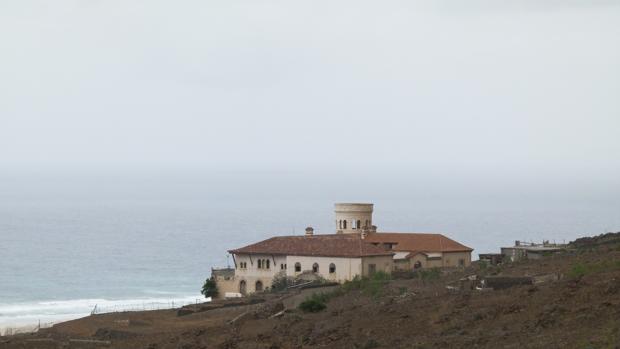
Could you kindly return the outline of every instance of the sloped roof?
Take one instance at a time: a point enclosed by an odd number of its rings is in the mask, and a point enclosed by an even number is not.
[[[441,234],[417,233],[404,233],[379,232],[368,234],[365,241],[373,243],[389,243],[393,244],[392,251],[408,251],[413,252],[417,251],[424,252],[471,252],[473,249],[448,238]]]
[[[326,234],[324,235],[300,236],[280,236],[261,241],[241,248],[227,251],[230,253],[237,254],[261,254],[284,255],[311,256],[348,257],[380,256],[385,255],[393,255],[393,253],[383,248],[383,246],[376,246],[361,238],[360,234]]]

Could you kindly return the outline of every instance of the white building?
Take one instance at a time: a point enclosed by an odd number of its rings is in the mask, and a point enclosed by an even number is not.
[[[350,203],[335,205],[336,217],[336,234],[315,234],[312,228],[307,228],[305,236],[283,236],[275,237],[246,246],[228,251],[234,258],[234,277],[216,277],[221,294],[228,292],[236,292],[245,294],[262,291],[271,286],[273,280],[278,276],[296,277],[306,273],[311,273],[330,281],[343,282],[359,276],[367,276],[377,271],[390,272],[396,269],[407,269],[434,267],[462,267],[470,265],[472,249],[439,234],[393,233],[379,233],[372,224],[373,204]]]

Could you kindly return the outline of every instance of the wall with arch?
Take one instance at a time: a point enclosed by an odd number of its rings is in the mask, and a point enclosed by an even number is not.
[[[294,277],[304,272],[312,272],[314,264],[318,265],[318,270],[317,274],[326,279],[331,281],[342,282],[353,279],[357,275],[361,275],[362,267],[362,263],[361,258],[326,257],[299,256],[287,256],[287,264],[289,267],[287,270],[287,276]],[[298,263],[301,265],[301,271],[295,271],[295,264]],[[335,272],[330,274],[330,264],[334,264],[335,268]]]

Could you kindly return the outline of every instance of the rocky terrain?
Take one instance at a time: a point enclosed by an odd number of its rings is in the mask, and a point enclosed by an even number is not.
[[[347,285],[265,294],[241,301],[223,301],[174,310],[101,314],[63,323],[35,334],[6,337],[0,337],[0,348],[147,348],[151,349],[250,348],[544,348],[620,348],[620,233],[576,240],[566,254],[495,266],[476,263],[466,270],[396,275],[390,280],[379,278],[351,283]],[[317,312],[303,312],[298,305],[309,298],[326,306]],[[501,289],[480,288],[480,280],[500,277],[506,287]]]

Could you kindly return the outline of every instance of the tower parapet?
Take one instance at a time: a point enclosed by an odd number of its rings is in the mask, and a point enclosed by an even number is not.
[[[363,228],[369,230],[372,226],[373,203],[335,203],[336,229],[336,233],[361,233]]]

